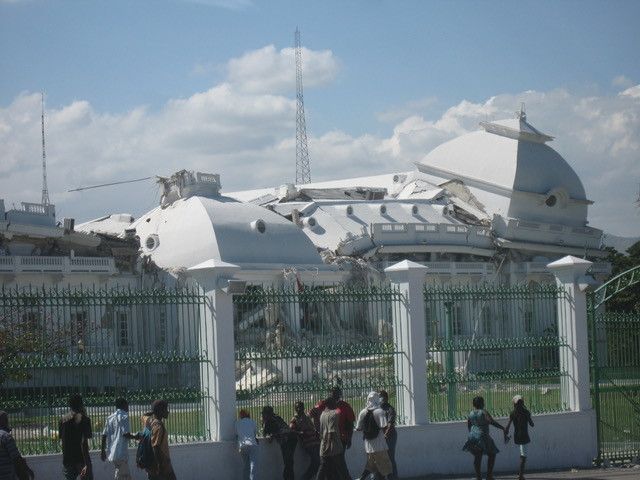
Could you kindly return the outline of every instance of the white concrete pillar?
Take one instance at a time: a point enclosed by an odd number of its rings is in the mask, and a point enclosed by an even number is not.
[[[555,275],[557,285],[564,288],[565,294],[558,299],[558,333],[561,342],[565,341],[568,347],[560,347],[560,369],[567,372],[567,377],[561,388],[561,396],[563,404],[571,411],[591,410],[589,351],[586,291],[595,281],[585,275],[592,262],[571,256],[566,256],[547,265],[550,271]]]
[[[393,324],[394,336],[398,351],[402,352],[396,360],[395,365],[397,378],[402,384],[398,400],[398,405],[404,413],[407,425],[423,425],[429,423],[427,386],[425,310],[423,289],[427,267],[408,260],[405,260],[384,269],[393,286],[397,286],[403,294],[403,301],[401,305],[394,309]]]
[[[189,274],[196,280],[203,290],[206,300],[201,308],[200,327],[200,349],[205,358],[200,370],[201,387],[207,396],[205,402],[207,427],[213,441],[229,441],[235,439],[236,402],[235,379],[235,348],[233,310],[233,295],[223,290],[240,267],[217,260],[209,260],[188,269]]]

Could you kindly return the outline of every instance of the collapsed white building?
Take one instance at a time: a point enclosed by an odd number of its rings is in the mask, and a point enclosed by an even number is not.
[[[530,282],[549,282],[552,278],[545,267],[549,262],[568,254],[588,258],[596,262],[592,273],[599,277],[609,275],[609,264],[601,261],[607,254],[602,245],[602,231],[588,225],[587,211],[590,204],[581,180],[567,161],[547,144],[553,137],[542,133],[528,122],[523,112],[517,118],[494,122],[482,122],[481,129],[440,145],[416,164],[414,170],[381,175],[300,185],[285,185],[275,188],[229,193],[230,197],[271,210],[290,220],[300,228],[330,263],[346,257],[364,261],[379,272],[389,265],[405,258],[428,265],[427,281],[438,284],[492,282],[515,284]]]
[[[136,219],[128,214],[112,214],[77,225],[70,218],[57,226],[53,205],[25,204],[20,208],[6,211],[0,201],[0,277],[4,288],[37,285],[45,287],[81,286],[148,288],[184,283],[188,269],[208,261],[240,266],[236,277],[259,287],[321,283],[384,281],[384,268],[406,258],[427,266],[425,283],[436,285],[470,285],[486,283],[511,285],[554,282],[546,264],[568,254],[593,260],[592,275],[603,278],[611,272],[602,243],[602,231],[588,225],[588,199],[579,177],[566,160],[546,144],[553,138],[535,129],[521,113],[517,119],[483,123],[480,129],[440,145],[424,157],[413,170],[302,185],[291,185],[222,194],[220,175],[183,170],[159,181],[162,191],[160,205]],[[93,313],[77,311],[69,321],[81,327],[75,337],[84,350],[128,349],[139,340],[169,349],[166,337],[180,337],[179,314],[156,312],[163,324],[153,338],[144,335],[149,319],[137,318],[137,311],[116,311],[106,346],[87,336],[85,324],[104,321],[106,310]],[[236,319],[238,333],[260,327],[264,330],[282,329],[290,340],[301,332],[300,311],[275,311],[272,306]],[[129,371],[123,373],[121,383],[136,383]],[[488,309],[480,313],[490,321],[494,314]],[[271,371],[257,373],[265,378],[275,378]],[[240,382],[261,383],[241,375]],[[158,383],[167,372],[157,372]],[[522,311],[523,319],[534,314]],[[197,370],[190,373],[196,383]]]

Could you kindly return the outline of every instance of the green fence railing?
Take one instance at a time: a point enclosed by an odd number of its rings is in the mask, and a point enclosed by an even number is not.
[[[597,461],[628,461],[640,456],[640,312],[599,312],[593,314],[592,339],[592,387],[594,407],[598,413],[599,443],[599,455]]]
[[[171,442],[208,439],[209,433],[205,431],[204,395],[200,388],[199,369],[202,356],[199,336],[202,295],[194,289],[153,290],[78,288],[23,288],[0,291],[0,408],[9,411],[15,439],[24,454],[59,452],[58,421],[67,410],[67,400],[71,393],[81,393],[95,433],[91,448],[98,448],[102,429],[107,416],[114,411],[114,401],[118,396],[129,400],[132,429],[138,427],[140,417],[155,398],[166,398],[170,403],[171,414],[168,425]]]
[[[530,410],[535,413],[566,411],[560,395],[561,383],[567,377],[560,367],[560,356],[567,343],[558,336],[558,301],[565,293],[554,285],[516,286],[483,285],[458,287],[424,287],[427,343],[429,403],[430,420],[445,421],[463,419],[470,410],[472,398],[479,395],[484,397],[488,410],[495,415],[507,415],[512,408],[511,398],[517,394],[523,395]]]
[[[284,419],[292,417],[294,403],[301,399],[308,408],[326,397],[331,386],[340,385],[345,399],[357,410],[364,405],[367,393],[372,390],[386,389],[393,403],[400,387],[395,366],[398,355],[392,324],[393,317],[398,314],[402,295],[398,290],[388,286],[355,288],[343,286],[267,289],[253,286],[245,295],[234,296],[234,319],[236,343],[236,384],[238,407],[248,409],[256,419],[262,406],[271,404]],[[404,412],[398,411],[399,424],[404,421]]]

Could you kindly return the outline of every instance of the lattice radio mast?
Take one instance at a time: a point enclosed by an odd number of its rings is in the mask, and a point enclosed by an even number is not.
[[[44,205],[49,205],[50,203],[47,184],[46,161],[45,138],[44,110],[44,92],[42,92],[41,97],[41,105],[42,109],[41,118],[42,148],[42,196],[41,203]]]
[[[310,167],[306,128],[303,93],[302,68],[302,57],[300,35],[300,31],[296,27],[295,36],[296,83],[296,88],[297,92],[296,99],[296,105],[297,109],[296,114],[296,184],[305,184],[311,182]]]

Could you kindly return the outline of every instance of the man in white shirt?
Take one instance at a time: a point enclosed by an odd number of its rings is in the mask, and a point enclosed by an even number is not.
[[[115,403],[116,411],[108,417],[102,434],[101,455],[102,462],[108,460],[114,464],[115,468],[115,480],[132,480],[129,468],[128,459],[128,440],[138,438],[137,434],[133,436],[130,432],[130,424],[128,414],[128,404],[126,400],[122,398],[118,398]]]
[[[356,430],[363,432],[365,453],[367,454],[367,462],[364,470],[360,478],[362,480],[367,479],[371,473],[377,473],[385,479],[392,479],[392,466],[388,452],[388,446],[384,434],[384,430],[387,425],[387,420],[385,411],[380,408],[380,398],[378,392],[370,392],[368,395],[366,408],[361,411],[358,417]]]
[[[238,443],[238,448],[243,460],[243,480],[255,480],[257,473],[257,458],[258,454],[257,427],[256,422],[252,419],[247,411],[243,409],[239,413],[239,418],[236,422],[236,432]]]

